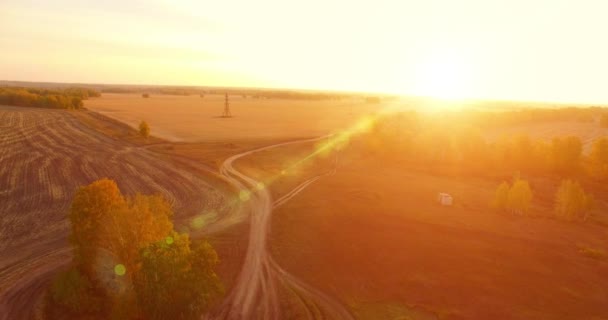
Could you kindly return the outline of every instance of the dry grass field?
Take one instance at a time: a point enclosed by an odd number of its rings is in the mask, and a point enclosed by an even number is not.
[[[230,119],[220,117],[224,108],[224,95],[207,95],[203,98],[196,95],[188,96],[152,95],[148,98],[144,98],[139,94],[103,94],[101,98],[85,101],[85,107],[136,127],[142,119],[147,121],[152,129],[152,134],[173,141],[216,141],[239,140],[260,140],[319,136],[334,130],[348,126],[362,116],[381,109],[382,104],[373,104],[352,100],[335,101],[329,100],[322,101],[243,98],[239,96],[230,97],[230,107],[234,117]]]
[[[547,218],[558,182],[551,179],[534,179],[535,192],[540,198],[533,207],[532,218],[522,218],[495,212],[487,207],[498,182],[490,179],[439,176],[388,163],[362,154],[346,152],[340,155],[337,173],[320,179],[274,212],[271,237],[271,250],[278,263],[296,276],[345,302],[358,319],[606,319],[608,315],[605,305],[608,300],[608,259],[585,253],[591,250],[608,251],[608,228],[596,223],[570,223]],[[323,159],[290,175],[280,174],[283,169],[312,150],[311,146],[301,146],[299,151],[294,147],[269,151],[251,156],[239,163],[241,169],[259,179],[274,179],[269,185],[276,197],[290,191],[297,182],[332,168],[334,162]],[[450,208],[438,206],[434,197],[440,190],[454,194],[456,205]],[[605,214],[606,204],[601,201],[594,214]],[[604,199],[607,190],[599,190],[595,197]]]

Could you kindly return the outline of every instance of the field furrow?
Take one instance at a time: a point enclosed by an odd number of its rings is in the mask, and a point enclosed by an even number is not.
[[[208,202],[206,196],[211,187],[202,178],[144,148],[105,135],[86,126],[71,113],[66,111],[9,107],[0,106],[0,315],[9,315],[42,289],[41,283],[47,283],[41,277],[53,276],[46,266],[52,265],[58,267],[68,262],[65,254],[55,255],[47,254],[68,248],[67,238],[69,227],[67,216],[70,202],[77,188],[102,178],[114,179],[125,195],[139,193],[162,193],[172,204],[177,218],[186,218],[207,210],[213,210],[212,206],[218,203],[215,194]]]

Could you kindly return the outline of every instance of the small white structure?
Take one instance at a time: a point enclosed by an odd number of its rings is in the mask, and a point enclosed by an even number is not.
[[[452,196],[446,193],[438,193],[437,198],[438,203],[444,206],[450,206],[453,204],[453,200]]]

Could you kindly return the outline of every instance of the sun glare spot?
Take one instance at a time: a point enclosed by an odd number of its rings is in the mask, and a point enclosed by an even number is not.
[[[425,96],[447,100],[455,100],[470,97],[472,93],[472,83],[471,78],[473,70],[470,63],[460,54],[456,52],[448,50],[438,50],[423,59],[418,64],[415,72],[416,78],[415,93]]]
[[[126,269],[124,265],[122,264],[117,264],[116,266],[115,264],[114,270],[115,274],[119,276],[123,276],[126,272]]]
[[[166,236],[165,242],[169,245],[173,244],[174,242],[174,241],[173,237],[169,236],[167,238]]]
[[[244,202],[249,200],[250,198],[250,192],[246,190],[242,190],[239,192],[239,196],[240,200]]]
[[[197,229],[199,229],[203,227],[205,221],[203,217],[204,216],[198,216],[194,218],[191,223],[192,228]]]
[[[258,182],[256,186],[256,189],[259,190],[263,190],[265,188],[265,184],[262,182]]]

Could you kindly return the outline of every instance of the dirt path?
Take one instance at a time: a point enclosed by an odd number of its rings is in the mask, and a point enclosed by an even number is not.
[[[329,296],[306,284],[280,267],[272,258],[268,250],[267,240],[271,215],[273,208],[280,206],[296,195],[322,176],[333,173],[333,171],[310,178],[279,199],[273,202],[267,188],[258,182],[235,169],[233,165],[236,160],[254,153],[274,148],[293,144],[318,141],[327,137],[323,137],[286,142],[260,148],[235,155],[227,159],[223,164],[220,171],[234,186],[249,196],[248,203],[251,219],[249,244],[244,263],[235,285],[217,314],[204,317],[210,319],[282,319],[279,296],[279,283],[288,289],[296,292],[302,303],[304,313],[310,319],[322,318],[337,319],[353,319],[352,315],[338,302]]]
[[[136,145],[107,136],[88,127],[67,111],[8,107],[0,106],[0,320],[38,318],[42,311],[36,308],[53,276],[71,262],[71,250],[67,240],[69,228],[66,216],[70,200],[78,187],[104,177],[115,179],[124,193],[162,193],[173,204],[177,219],[184,219],[210,209],[210,203],[219,203],[218,199],[207,199],[211,194],[217,195],[205,181],[174,161]],[[249,244],[243,267],[236,284],[228,296],[218,317],[234,319],[281,319],[279,289],[286,288],[296,293],[309,318],[353,319],[349,312],[329,296],[309,286],[284,270],[270,256],[267,246],[267,237],[272,209],[284,203],[322,176],[317,176],[306,181],[273,203],[267,188],[258,188],[258,182],[233,168],[234,161],[252,153],[291,144],[315,141],[324,137],[277,144],[238,154],[225,160],[220,173],[241,191],[253,190],[248,201],[251,219],[251,228]],[[220,219],[211,225],[216,229],[226,224]]]
[[[34,319],[39,311],[33,307],[41,298],[52,276],[71,262],[71,252],[67,239],[69,227],[66,217],[70,202],[77,188],[104,177],[114,179],[125,194],[144,193],[161,193],[171,202],[176,213],[176,219],[184,219],[209,209],[211,203],[224,202],[209,198],[218,195],[205,180],[170,159],[133,144],[104,135],[85,125],[69,112],[59,110],[37,109],[0,106],[0,319]]]

